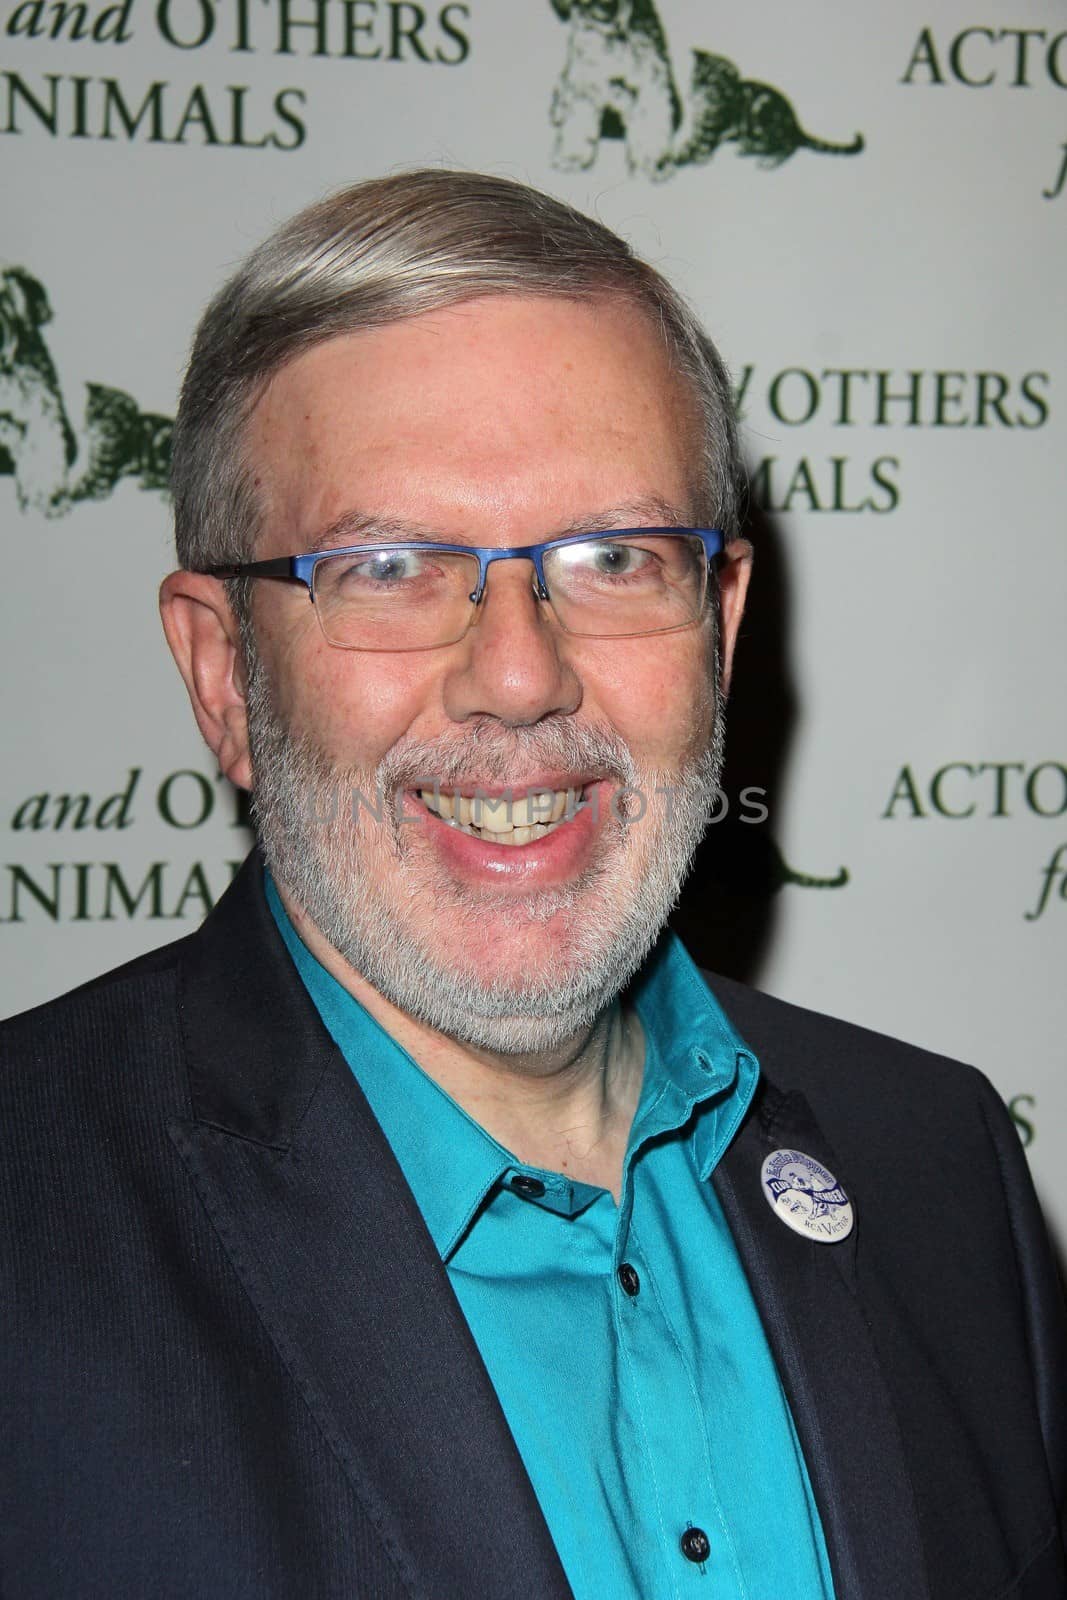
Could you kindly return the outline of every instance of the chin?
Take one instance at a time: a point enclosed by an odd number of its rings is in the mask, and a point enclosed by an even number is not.
[[[428,940],[426,929],[403,928],[391,920],[388,938],[368,940],[366,928],[337,930],[336,947],[373,987],[399,1009],[446,1036],[500,1054],[526,1054],[555,1049],[591,1026],[624,988],[645,957],[662,925],[659,919],[631,918],[619,929],[602,908],[573,908],[548,920],[524,924],[510,920],[519,913],[501,912],[478,920],[457,914],[441,918],[448,938]]]

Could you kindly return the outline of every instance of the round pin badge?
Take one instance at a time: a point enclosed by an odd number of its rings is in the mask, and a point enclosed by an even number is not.
[[[778,1218],[798,1234],[820,1243],[837,1243],[848,1237],[854,1227],[854,1211],[848,1197],[835,1178],[823,1165],[807,1154],[796,1150],[786,1149],[773,1151],[763,1162],[761,1172],[763,1193]]]

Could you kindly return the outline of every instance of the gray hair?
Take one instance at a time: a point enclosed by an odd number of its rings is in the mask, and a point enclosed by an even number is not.
[[[245,424],[267,381],[292,358],[337,335],[386,325],[489,294],[535,295],[579,299],[620,296],[644,311],[659,328],[672,362],[696,394],[702,418],[702,454],[695,485],[701,515],[731,535],[737,531],[742,477],[729,379],[721,359],[680,294],[609,228],[542,192],[502,177],[427,168],[354,185],[304,210],[261,244],[210,303],[197,331],[180,398],[173,440],[172,486],[178,560],[186,569],[246,560],[253,556],[261,514],[244,454]]]

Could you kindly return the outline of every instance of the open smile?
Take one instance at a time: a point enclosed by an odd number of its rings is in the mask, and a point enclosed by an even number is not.
[[[418,790],[418,797],[431,813],[460,831],[495,845],[508,847],[527,846],[547,837],[569,821],[590,802],[583,798],[588,784],[563,788],[507,789],[494,794],[479,787],[470,793],[438,788]]]
[[[508,786],[464,784],[447,789],[437,785],[408,790],[408,804],[425,819],[426,840],[455,873],[474,882],[490,879],[501,885],[550,887],[567,883],[588,867],[607,818],[613,785],[605,778],[553,773],[545,782]]]

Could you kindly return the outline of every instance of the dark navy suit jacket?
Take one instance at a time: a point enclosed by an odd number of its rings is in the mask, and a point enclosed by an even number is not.
[[[570,1590],[490,1382],[419,1213],[378,1124],[295,974],[270,915],[254,858],[199,932],[0,1029],[0,1593],[4,1600],[514,1600],[566,1600]],[[1064,1307],[1018,1139],[994,1091],[972,1070],[715,979],[712,985],[765,1069],[757,1103],[713,1178],[751,1280],[803,1444],[828,1543],[838,1600],[1065,1600],[1063,1520],[1067,1474]],[[783,1227],[760,1193],[763,1156],[793,1146],[823,1161],[853,1197],[857,1225],[846,1243],[821,1246]]]

